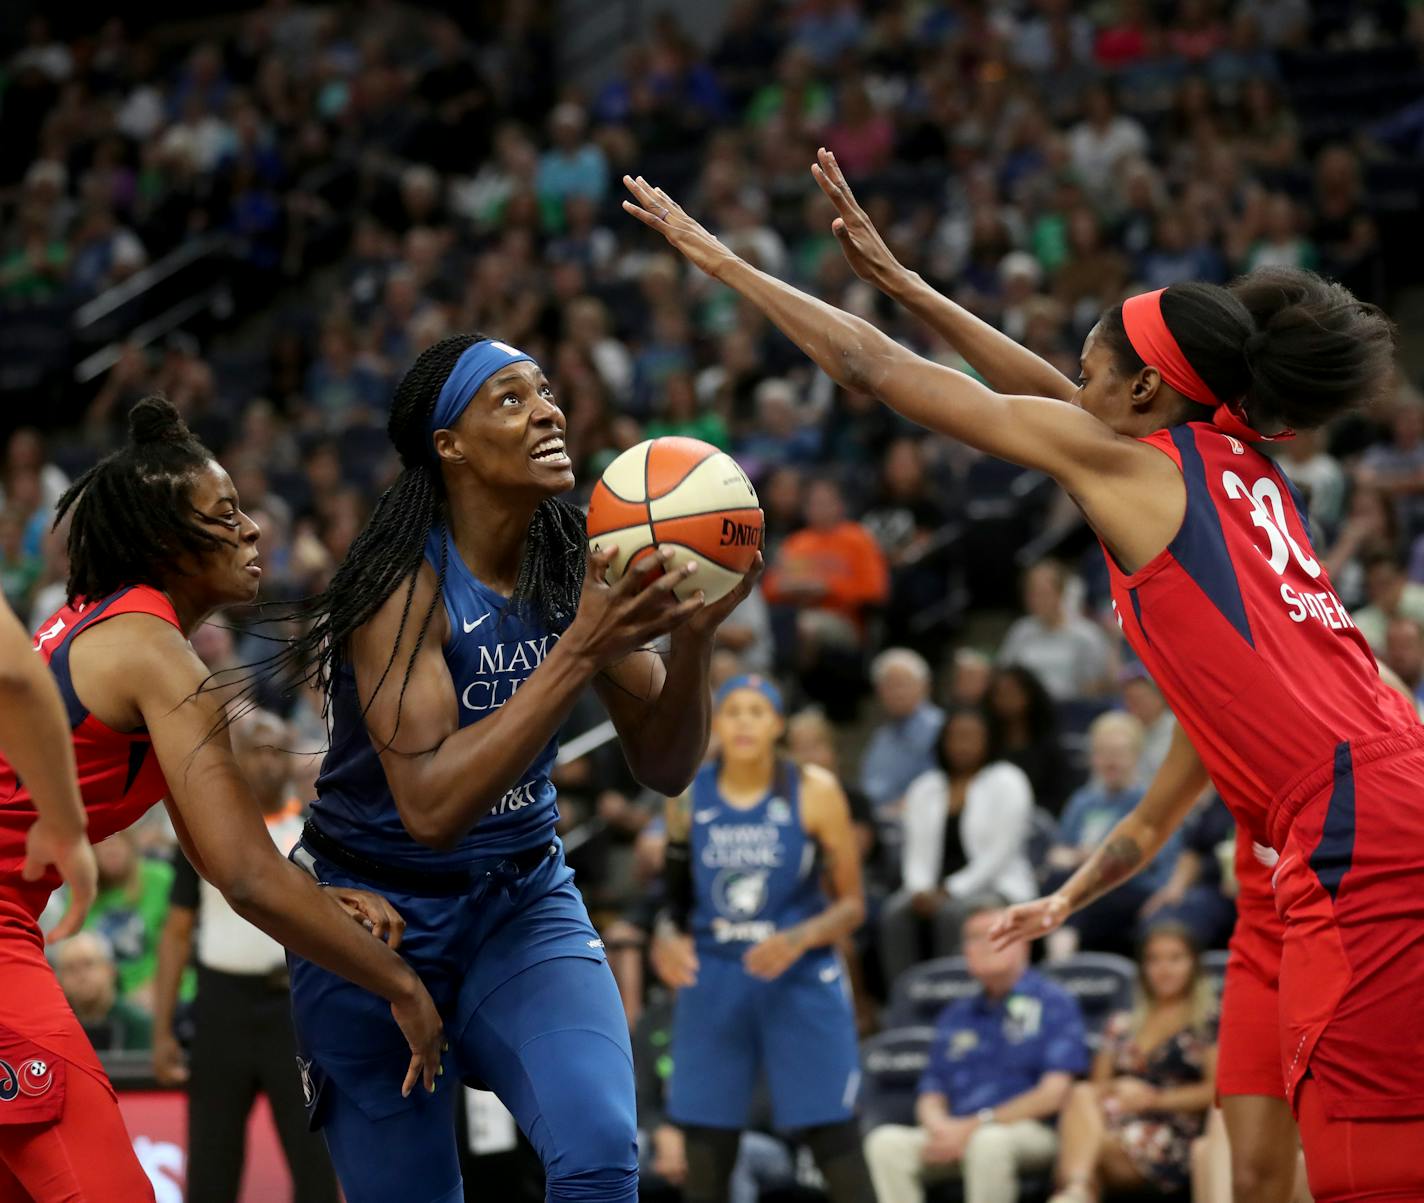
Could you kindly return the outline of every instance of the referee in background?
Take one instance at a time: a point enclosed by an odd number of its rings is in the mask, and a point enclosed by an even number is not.
[[[295,1203],[338,1203],[337,1185],[323,1139],[308,1130],[291,1021],[285,952],[281,945],[235,914],[215,888],[201,879],[179,850],[168,913],[159,946],[154,1003],[154,1071],[160,1083],[170,1086],[188,1082],[188,1147],[187,1198],[194,1203],[236,1203],[244,1161],[247,1120],[259,1090],[267,1096],[293,1180]],[[277,716],[258,710],[237,719],[231,730],[234,753],[265,815],[269,833],[284,855],[295,845],[303,825],[302,805],[290,793],[292,758],[285,750],[288,728]],[[198,970],[189,1067],[172,1027],[182,974],[194,952]]]

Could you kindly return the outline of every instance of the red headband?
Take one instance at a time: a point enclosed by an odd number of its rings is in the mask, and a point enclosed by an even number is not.
[[[1122,305],[1123,324],[1128,341],[1146,366],[1155,367],[1164,381],[1184,397],[1213,410],[1212,424],[1240,439],[1250,442],[1292,438],[1294,432],[1286,428],[1274,436],[1266,436],[1251,426],[1240,401],[1224,401],[1216,396],[1190,364],[1167,325],[1162,313],[1161,298],[1165,288],[1129,297]]]

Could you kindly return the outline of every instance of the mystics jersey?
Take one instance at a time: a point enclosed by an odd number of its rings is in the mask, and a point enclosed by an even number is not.
[[[178,626],[177,616],[166,594],[147,586],[131,586],[98,601],[64,607],[42,624],[34,640],[35,650],[46,660],[57,682],[68,713],[82,799],[88,815],[88,836],[94,844],[131,825],[166,794],[166,785],[146,729],[120,733],[90,714],[78,697],[71,678],[69,661],[74,637],[95,625],[123,614],[146,613]],[[21,883],[18,873],[24,859],[25,835],[37,815],[31,796],[8,763],[0,758],[0,879],[22,891],[31,909],[61,883],[52,868],[39,883]]]
[[[799,800],[799,769],[781,764],[771,790],[752,807],[733,807],[720,796],[717,783],[718,766],[715,762],[702,768],[691,785],[690,846],[694,891],[691,927],[700,952],[740,958],[747,948],[774,933],[821,912],[828,905],[819,880],[816,843],[804,831]]]
[[[364,724],[352,670],[347,665],[341,671],[333,701],[332,741],[317,782],[318,798],[311,811],[321,830],[359,853],[377,860],[419,867],[451,868],[551,843],[558,814],[550,775],[557,753],[557,739],[551,739],[515,785],[447,852],[437,852],[414,841],[402,824],[375,747]],[[471,726],[499,710],[546,657],[560,636],[508,609],[507,599],[474,577],[451,541],[442,595],[451,632],[443,650],[457,696],[460,727]],[[426,559],[439,571],[446,532],[437,528],[427,539]],[[396,665],[390,678],[398,684],[405,667]]]
[[[1297,783],[1330,762],[1339,744],[1409,729],[1417,722],[1402,698],[1381,682],[1373,655],[1332,588],[1312,548],[1299,494],[1277,466],[1253,447],[1209,423],[1191,423],[1159,431],[1143,440],[1171,457],[1183,474],[1188,499],[1181,529],[1166,549],[1138,572],[1124,574],[1108,551],[1114,609],[1127,639],[1161,689],[1237,819],[1242,837],[1269,846],[1268,819],[1274,804]]]

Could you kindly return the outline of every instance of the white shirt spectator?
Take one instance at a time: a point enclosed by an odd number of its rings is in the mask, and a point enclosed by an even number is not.
[[[943,888],[953,897],[960,900],[989,890],[1012,903],[1023,902],[1037,894],[1036,880],[1026,853],[1034,806],[1032,788],[1024,772],[1005,761],[988,764],[970,780],[959,818],[959,838],[967,861],[963,867],[943,878]],[[936,768],[917,777],[906,792],[903,822],[902,872],[904,888],[912,892],[938,889],[941,883],[945,825],[948,817],[949,779],[943,771]]]
[[[1116,167],[1123,159],[1141,157],[1149,150],[1148,139],[1141,125],[1130,117],[1116,115],[1104,127],[1085,121],[1073,127],[1068,136],[1069,151],[1074,170],[1085,186],[1096,191],[1111,187]]]

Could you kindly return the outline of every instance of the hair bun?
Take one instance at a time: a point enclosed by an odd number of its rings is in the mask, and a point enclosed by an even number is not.
[[[129,440],[136,446],[150,445],[167,442],[181,442],[192,438],[191,433],[175,406],[164,397],[155,395],[140,400],[131,410],[129,416]]]

